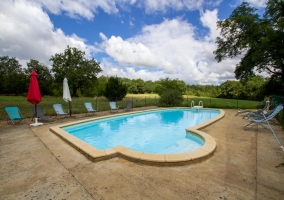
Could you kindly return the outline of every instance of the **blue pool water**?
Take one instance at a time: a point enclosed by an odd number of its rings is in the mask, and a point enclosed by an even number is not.
[[[170,109],[168,110],[163,110],[139,113],[140,114],[132,114],[102,119],[75,125],[64,127],[64,130],[98,149],[102,150],[118,146],[123,146],[137,151],[158,154],[168,154],[188,152],[200,147],[205,143],[202,139],[194,134],[186,133],[185,129],[197,125],[210,119],[220,114],[220,111],[216,110],[199,110],[199,111],[188,109]]]

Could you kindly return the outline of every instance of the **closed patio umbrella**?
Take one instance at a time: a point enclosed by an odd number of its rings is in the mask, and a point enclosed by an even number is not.
[[[37,113],[37,109],[36,105],[40,103],[42,98],[41,97],[40,90],[37,78],[37,74],[33,69],[30,75],[32,75],[31,76],[29,88],[28,90],[27,101],[31,102],[30,103],[35,105],[35,123],[29,125],[34,126],[42,125],[44,123],[38,123]]]
[[[71,106],[71,101],[72,101],[69,88],[68,83],[68,82],[67,78],[64,78],[63,83],[63,97],[64,101],[68,102],[69,104],[69,112],[71,117],[71,109],[72,111]]]

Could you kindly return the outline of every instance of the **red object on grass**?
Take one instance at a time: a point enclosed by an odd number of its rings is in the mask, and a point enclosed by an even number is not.
[[[31,76],[29,88],[27,97],[27,101],[28,101],[32,104],[33,104],[37,105],[36,104],[40,103],[42,98],[41,97],[40,90],[37,78],[37,74],[33,69],[30,75],[31,75]]]

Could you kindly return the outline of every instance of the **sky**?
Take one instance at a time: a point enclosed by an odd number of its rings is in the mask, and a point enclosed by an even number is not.
[[[219,85],[226,81],[235,79],[234,70],[241,57],[225,60],[219,63],[215,59],[213,52],[217,47],[215,40],[220,35],[215,22],[228,18],[234,9],[241,4],[243,0],[1,0],[0,13],[0,56],[15,57],[24,68],[31,59],[37,60],[41,63],[51,68],[52,63],[48,60],[57,53],[63,53],[67,46],[75,47],[86,53],[87,59],[94,58],[99,62],[103,71],[98,75],[123,77],[131,79],[139,79],[156,81],[162,78],[166,78],[183,80],[188,84]],[[260,11],[264,9],[267,0],[245,0]]]

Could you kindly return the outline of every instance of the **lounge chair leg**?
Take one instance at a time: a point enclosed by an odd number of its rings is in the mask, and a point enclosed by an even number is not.
[[[245,131],[252,128],[252,127],[256,125],[257,124],[253,125],[251,125],[255,122],[250,122],[250,123],[243,127],[243,128]]]

